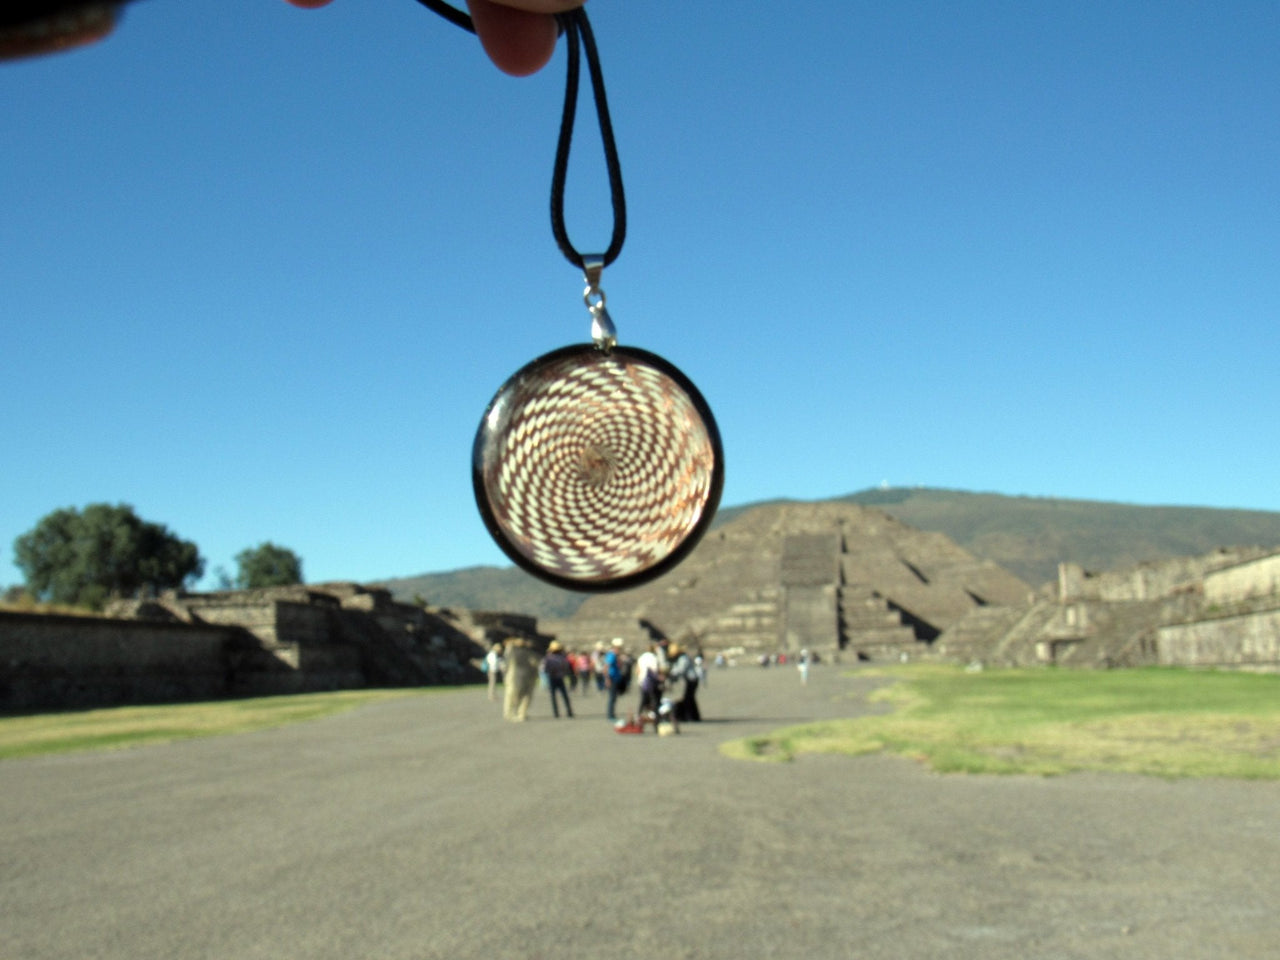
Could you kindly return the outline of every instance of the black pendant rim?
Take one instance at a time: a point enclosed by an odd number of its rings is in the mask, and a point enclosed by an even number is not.
[[[483,458],[489,415],[500,400],[516,382],[541,367],[572,356],[598,354],[601,350],[592,344],[575,344],[556,349],[538,357],[523,366],[504,381],[486,407],[474,440],[471,457],[473,490],[478,510],[489,534],[507,557],[517,566],[539,579],[556,587],[582,593],[609,593],[629,589],[654,580],[678,566],[700,542],[712,523],[718,510],[724,483],[724,462],[723,447],[717,423],[709,405],[694,383],[678,368],[661,356],[641,348],[615,346],[609,352],[609,356],[620,356],[651,366],[670,378],[684,391],[703,423],[712,449],[714,460],[707,496],[701,515],[680,543],[665,557],[642,570],[606,580],[584,580],[567,577],[541,567],[524,554],[509,538],[495,516],[486,491]]]

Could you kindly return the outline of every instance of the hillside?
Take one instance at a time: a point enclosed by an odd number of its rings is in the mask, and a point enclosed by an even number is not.
[[[923,488],[868,490],[837,499],[875,507],[920,530],[942,532],[979,557],[992,560],[1033,585],[1057,578],[1057,563],[1069,560],[1097,572],[1178,556],[1200,555],[1220,546],[1243,545],[1280,546],[1280,513],[1196,507],[1142,506],[1106,502],[1024,497]]]
[[[553,619],[571,616],[583,602],[584,595],[554,587],[515,567],[477,566],[449,572],[427,574],[380,581],[399,600],[413,602],[418,597],[435,606],[453,606],[474,610],[497,610],[535,615],[540,619]]]
[[[1055,578],[1058,562],[1073,561],[1095,572],[1178,556],[1197,555],[1225,545],[1280,546],[1280,513],[1196,507],[1154,507],[1092,501],[1021,497],[928,488],[876,488],[832,499],[878,509],[919,530],[942,533],[976,556],[993,561],[1034,586]],[[569,617],[587,597],[547,585],[517,568],[477,567],[455,571],[383,581],[399,598],[410,600],[419,595],[433,604],[529,613],[548,620]],[[721,509],[715,525],[719,528],[760,503]]]

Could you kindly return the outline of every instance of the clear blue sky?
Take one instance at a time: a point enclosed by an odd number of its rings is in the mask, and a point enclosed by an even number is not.
[[[591,0],[630,204],[628,243],[602,282],[623,342],[664,354],[696,382],[717,413],[727,452],[726,505],[773,497],[824,498],[884,483],[1161,504],[1280,508],[1280,3],[915,3]],[[296,549],[309,580],[373,579],[506,561],[488,539],[472,500],[468,455],[481,411],[506,376],[535,356],[589,335],[580,277],[553,245],[547,195],[563,86],[563,48],[543,73],[518,81],[493,69],[473,38],[408,0],[341,0],[314,12],[273,0],[148,0],[130,5],[115,36],[83,51],[0,65],[0,584],[19,582],[10,543],[55,508],[121,501],[199,545],[211,571],[265,539]],[[595,129],[584,101],[570,174],[568,228],[582,250],[605,246],[609,205]]]

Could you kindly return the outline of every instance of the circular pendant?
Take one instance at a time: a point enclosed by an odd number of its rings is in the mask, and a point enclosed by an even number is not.
[[[713,519],[723,486],[723,454],[719,433],[709,407],[691,381],[663,358],[639,349],[616,347],[606,352],[589,344],[555,350],[523,367],[502,386],[488,406],[477,433],[473,450],[473,483],[479,509],[492,536],[515,564],[558,586],[581,591],[617,590],[649,580],[674,567],[696,544]]]

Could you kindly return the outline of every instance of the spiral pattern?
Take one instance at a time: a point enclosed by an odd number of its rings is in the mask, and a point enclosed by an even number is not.
[[[490,529],[507,554],[531,571],[562,585],[592,590],[621,586],[661,572],[691,547],[713,517],[723,479],[722,453],[714,420],[696,388],[664,360],[641,351],[616,348],[608,354],[586,346],[558,351],[527,366],[508,381],[493,400],[477,433],[474,464],[477,499]]]

